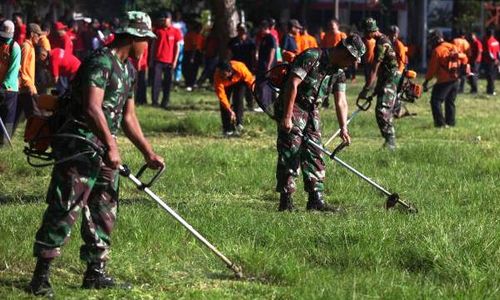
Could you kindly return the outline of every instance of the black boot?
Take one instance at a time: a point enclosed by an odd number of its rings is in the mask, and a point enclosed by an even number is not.
[[[87,269],[84,275],[83,281],[82,288],[89,289],[119,288],[126,289],[131,289],[131,285],[129,283],[125,283],[118,285],[115,282],[114,278],[108,275],[105,270],[105,262],[95,262],[87,264]]]
[[[383,147],[391,151],[395,151],[397,147],[396,145],[395,138],[394,136],[386,136],[385,139],[385,144],[384,142]]]
[[[278,209],[278,211],[293,211],[294,209],[293,201],[291,193],[281,193],[280,196],[280,201]]]
[[[32,279],[29,285],[29,290],[33,295],[38,296],[42,296],[50,298],[54,297],[54,294],[51,285],[49,281],[50,265],[52,259],[48,259],[38,258],[36,266],[33,275]]]
[[[314,210],[326,212],[339,212],[342,210],[338,207],[336,207],[326,203],[324,200],[323,194],[324,193],[316,191],[318,192],[310,192],[309,195],[307,204],[306,209],[309,210]]]

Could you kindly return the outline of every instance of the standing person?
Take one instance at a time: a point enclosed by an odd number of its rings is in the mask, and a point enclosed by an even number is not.
[[[403,74],[408,64],[408,59],[407,55],[408,49],[399,38],[400,31],[398,26],[392,25],[389,30],[389,36],[388,36],[392,43],[394,51],[395,51],[398,65],[397,77],[398,87],[402,80],[404,80]],[[394,106],[394,117],[399,118],[406,115],[403,113],[401,100],[396,96],[396,102]]]
[[[230,53],[230,59],[233,60],[243,62],[249,71],[253,71],[255,67],[256,47],[254,42],[248,35],[246,25],[240,22],[237,26],[237,36],[231,39],[228,44],[228,48]],[[248,110],[254,110],[254,102],[252,93],[250,88],[244,87],[245,91],[245,97],[247,104]]]
[[[468,57],[470,56],[470,44],[465,37],[465,33],[464,30],[460,29],[457,33],[457,38],[453,39],[453,43],[457,48],[460,53],[462,53]],[[459,85],[458,93],[463,93],[467,74],[466,66],[463,67],[460,72]]]
[[[182,75],[182,71],[184,59],[184,37],[186,34],[188,29],[186,24],[183,20],[182,16],[182,12],[180,10],[176,10],[174,14],[173,23],[172,21],[172,26],[178,30],[181,36],[182,40],[180,44],[179,45],[179,54],[177,64],[174,71],[173,78],[174,84],[177,85],[181,81]]]
[[[49,271],[52,260],[60,255],[61,247],[69,238],[72,226],[82,211],[82,220],[81,231],[84,244],[80,249],[80,258],[87,263],[87,269],[84,274],[82,288],[93,289],[111,288],[116,286],[115,280],[106,273],[105,266],[109,258],[111,235],[117,215],[119,176],[118,170],[121,160],[115,136],[122,127],[125,134],[140,151],[149,167],[154,168],[164,167],[163,158],[156,154],[142,132],[135,111],[135,104],[132,96],[135,77],[134,69],[128,61],[129,56],[139,59],[146,46],[148,39],[153,38],[149,16],[141,12],[128,12],[127,23],[116,30],[116,38],[109,48],[105,47],[94,52],[85,60],[77,75],[77,80],[73,81],[72,100],[65,109],[68,119],[58,132],[75,135],[93,142],[107,149],[104,159],[94,154],[82,155],[78,158],[55,165],[47,195],[48,206],[44,214],[42,223],[36,234],[33,252],[37,262],[30,285],[30,290],[35,295],[54,296],[49,279]],[[52,144],[57,160],[92,149],[88,144],[65,138],[58,138]]]
[[[213,83],[214,75],[217,63],[219,59],[218,54],[218,49],[219,39],[213,27],[209,33],[205,40],[203,48],[204,62],[204,68],[201,75],[198,79],[197,84],[200,87],[202,87],[207,78],[212,86]]]
[[[364,20],[364,30],[367,35],[375,40],[375,47],[374,60],[371,69],[370,75],[358,97],[365,100],[373,89],[377,97],[377,102],[375,110],[376,120],[382,136],[385,140],[384,147],[390,150],[396,150],[396,138],[393,120],[394,107],[396,103],[398,79],[398,65],[396,53],[394,50],[391,40],[380,32],[375,20],[371,18]]]
[[[46,64],[48,68],[53,79],[53,81],[56,85],[56,90],[58,95],[62,95],[68,90],[70,86],[70,82],[75,76],[81,64],[80,60],[72,54],[68,53],[64,50],[60,48],[56,48],[48,52],[41,48],[40,52],[39,59]]]
[[[299,52],[298,46],[296,42],[295,36],[299,33],[302,27],[297,19],[291,19],[288,23],[288,33],[283,36],[282,43],[282,52],[283,60],[291,62],[293,59]]]
[[[184,60],[183,73],[185,80],[186,87],[186,91],[191,92],[195,86],[198,73],[198,70],[202,60],[203,37],[200,32],[201,30],[201,24],[197,22],[193,22],[188,25],[188,31],[184,38]]]
[[[484,42],[483,61],[486,72],[487,86],[487,94],[492,95],[496,95],[495,88],[495,84],[496,76],[498,69],[500,57],[500,46],[498,41],[495,37],[495,29],[491,28],[487,30]]]
[[[235,134],[239,134],[243,129],[243,116],[244,112],[243,99],[245,91],[245,85],[250,89],[255,79],[243,62],[232,60],[228,62],[224,61],[218,63],[214,78],[214,86],[215,92],[220,102],[220,107],[223,131],[224,136],[229,137]],[[229,99],[232,99],[231,103]]]
[[[39,41],[38,45],[44,49],[44,50],[49,51],[53,48],[52,47],[49,40],[48,35],[50,35],[50,23],[46,22],[47,23],[42,24],[41,28],[44,33],[45,31],[45,34],[41,36]]]
[[[327,25],[327,31],[324,35],[322,39],[320,44],[321,48],[329,48],[334,47],[339,44],[342,40],[346,38],[347,36],[344,32],[340,31],[339,26],[339,21],[336,19],[331,19],[329,23]]]
[[[310,48],[317,48],[318,46],[318,42],[317,44],[316,38],[308,33],[308,29],[305,27],[304,26],[301,32],[302,37],[301,40],[302,44],[301,49],[306,50]]]
[[[148,64],[149,56],[148,58],[149,46],[149,42],[145,47],[143,53],[139,59],[136,59],[130,56],[130,59],[137,71],[137,81],[135,93],[135,103],[139,105],[147,105],[147,83],[146,76],[148,68]]]
[[[267,71],[271,69],[274,65],[276,61],[276,57],[275,52],[277,48],[276,40],[272,34],[270,29],[270,25],[268,21],[265,20],[261,22],[261,29],[260,27],[262,37],[260,43],[259,42],[258,57],[256,75],[260,78],[264,76]]]
[[[479,73],[483,51],[483,47],[481,42],[473,31],[468,36],[468,40],[470,44],[470,51],[468,59],[471,69],[472,74],[469,77],[469,83],[471,88],[470,91],[471,94],[477,94],[478,90],[478,81]]]
[[[375,54],[375,50],[376,42],[374,38],[371,38],[369,32],[365,32],[362,39],[364,44],[366,48],[366,51],[361,60],[362,66],[363,64],[363,69],[365,80],[366,83],[369,79],[371,72],[371,68],[373,64]]]
[[[4,20],[0,27],[0,117],[6,127],[8,135],[12,137],[16,115],[17,101],[19,88],[18,83],[18,77],[21,60],[21,48],[14,39],[15,26],[13,22],[9,20]],[[0,130],[0,148],[8,138],[4,134],[3,130]]]
[[[429,81],[435,76],[437,80],[433,87],[430,103],[435,127],[442,127],[455,126],[456,121],[455,118],[455,102],[458,91],[459,68],[461,64],[466,64],[467,60],[466,55],[460,54],[455,45],[444,41],[442,32],[438,30],[434,30],[429,37],[430,44],[433,49],[429,63],[423,86],[425,92]],[[445,109],[445,116],[443,116],[441,105],[444,102]]]
[[[158,106],[158,101],[160,90],[163,90],[163,96],[161,104],[162,108],[167,109],[169,108],[170,100],[170,93],[172,82],[172,74],[177,64],[182,38],[178,29],[174,28],[172,25],[172,17],[170,12],[165,12],[160,19],[160,27],[154,30],[157,37],[152,46],[153,52],[154,78],[152,88],[152,102],[153,106]]]
[[[22,45],[24,42],[26,38],[27,34],[27,27],[23,20],[23,15],[20,13],[14,13],[12,17],[15,24],[14,40],[19,44],[17,45]]]
[[[71,39],[70,35],[68,33],[68,28],[64,23],[60,22],[56,22],[54,25],[55,32],[49,36],[50,43],[52,48],[62,48],[68,53],[72,54],[73,52],[73,42]]]
[[[324,189],[325,167],[321,151],[307,143],[307,138],[321,145],[321,139],[319,107],[324,98],[333,91],[338,122],[341,129],[340,136],[344,143],[350,144],[350,138],[347,127],[347,116],[348,110],[346,96],[346,77],[343,69],[358,60],[365,51],[364,46],[359,36],[355,35],[349,37],[335,47],[322,50],[316,48],[308,49],[297,57],[292,63],[289,75],[284,88],[275,106],[276,116],[279,121],[278,128],[277,148],[278,156],[276,175],[277,182],[276,191],[280,193],[279,211],[294,210],[292,195],[296,190],[294,177],[298,177],[298,168],[302,169],[305,190],[309,195],[307,205],[307,210],[328,211],[334,212],[339,210],[325,202],[323,193]]]
[[[22,46],[21,53],[21,64],[19,76],[20,88],[18,99],[18,106],[16,114],[16,119],[14,127],[14,132],[16,126],[20,119],[23,112],[26,118],[28,118],[33,114],[33,108],[34,96],[38,94],[36,86],[35,72],[36,58],[34,45],[37,45],[41,36],[45,34],[41,29],[39,25],[34,23],[29,23],[27,31],[27,38]]]

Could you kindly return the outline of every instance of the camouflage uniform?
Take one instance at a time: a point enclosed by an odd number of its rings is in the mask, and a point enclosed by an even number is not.
[[[291,66],[290,72],[304,80],[297,87],[297,94],[293,110],[292,120],[296,128],[307,138],[321,145],[320,117],[318,108],[331,91],[345,91],[346,85],[346,78],[343,70],[332,66],[328,60],[328,52],[316,48],[306,50],[295,59]],[[296,191],[294,177],[298,177],[298,167],[302,168],[305,192],[320,192],[324,190],[325,164],[321,152],[316,148],[311,146],[293,129],[290,133],[286,133],[278,128],[277,148],[278,158],[276,175],[277,181],[276,191],[282,193],[292,193]],[[284,101],[282,93],[275,107],[277,119],[280,120],[283,116]]]
[[[379,67],[377,76],[378,78],[374,93],[377,95],[376,114],[376,120],[382,135],[386,140],[395,138],[395,131],[393,123],[394,109],[397,99],[397,88],[400,77],[398,70],[398,66],[396,53],[389,38],[384,35],[376,39],[375,54],[374,61],[381,63]]]
[[[118,195],[118,171],[106,167],[101,159],[89,145],[76,139],[60,138],[52,146],[57,159],[86,151],[91,152],[76,159],[56,165],[52,172],[52,177],[46,198],[48,207],[44,214],[42,224],[36,235],[36,240],[34,246],[34,256],[47,259],[56,257],[60,255],[60,248],[70,236],[72,226],[81,212],[82,216],[81,234],[85,244],[80,249],[80,258],[89,263],[108,260],[110,241],[110,235],[116,218]],[[71,101],[64,113],[69,114],[69,119],[63,126],[60,132],[74,134],[88,139],[102,145],[97,138],[89,129],[81,112],[83,94],[83,89],[90,86],[105,90],[102,108],[111,132],[114,136],[119,129],[123,114],[123,109],[128,100],[132,98],[135,79],[135,70],[129,62],[124,63],[107,47],[94,52],[81,66],[73,83]]]

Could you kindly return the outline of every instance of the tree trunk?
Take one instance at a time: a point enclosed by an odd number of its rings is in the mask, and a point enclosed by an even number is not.
[[[210,2],[213,14],[214,29],[216,34],[220,41],[219,48],[219,56],[225,60],[228,56],[228,51],[227,46],[230,38],[236,36],[236,27],[239,21],[239,17],[237,13],[236,4],[236,0],[211,0]]]

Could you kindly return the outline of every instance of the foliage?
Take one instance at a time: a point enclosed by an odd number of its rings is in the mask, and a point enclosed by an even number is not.
[[[462,94],[457,99],[458,124],[456,128],[438,130],[433,127],[427,93],[417,104],[408,106],[417,116],[396,121],[399,148],[394,154],[380,149],[382,142],[372,110],[357,115],[350,126],[354,144],[339,154],[341,158],[392,191],[396,191],[419,208],[419,215],[408,215],[395,211],[386,212],[383,208],[384,196],[332,161],[327,161],[326,201],[342,204],[348,212],[341,215],[309,213],[304,210],[306,198],[299,178],[295,201],[299,211],[292,213],[277,213],[277,195],[274,191],[276,125],[263,114],[246,113],[245,134],[239,139],[221,139],[218,104],[212,92],[177,93],[172,94],[173,110],[164,111],[149,107],[139,107],[138,112],[143,128],[158,152],[166,157],[167,171],[152,189],[231,259],[243,266],[246,280],[233,280],[230,271],[142,192],[122,178],[119,216],[114,236],[109,271],[120,279],[132,282],[135,287],[132,291],[109,290],[91,291],[79,289],[84,266],[78,259],[80,240],[77,223],[71,239],[55,262],[52,279],[58,299],[397,299],[498,299],[500,276],[497,265],[500,260],[498,179],[500,175],[500,120],[498,99]],[[26,164],[22,152],[22,135],[17,133],[14,151],[0,148],[0,299],[21,299],[30,297],[23,291],[29,280],[34,266],[31,250],[34,235],[45,207],[44,196],[50,177],[50,169],[33,169]],[[126,139],[120,138],[122,159],[135,171],[142,163],[142,157]],[[325,139],[337,128],[332,108],[322,111],[323,135]],[[361,85],[355,84],[347,87],[351,108]],[[481,80],[480,89],[484,91],[485,83]]]

